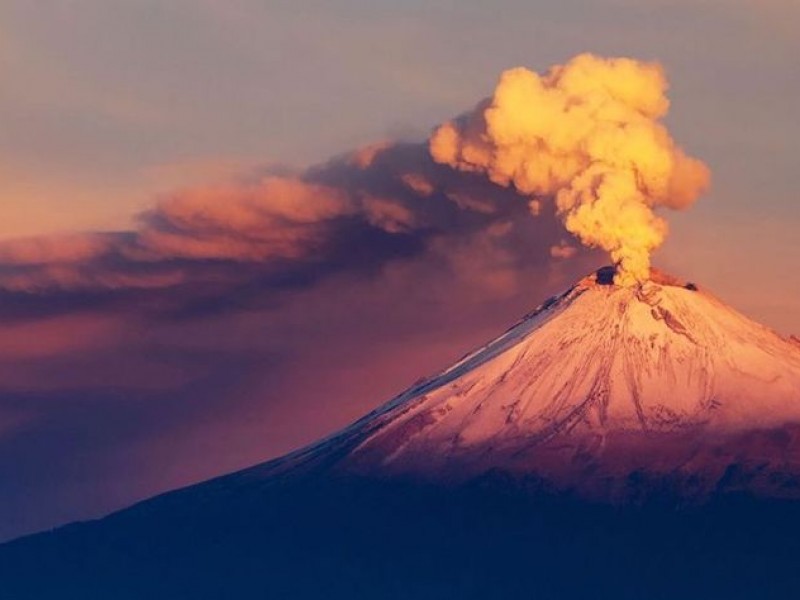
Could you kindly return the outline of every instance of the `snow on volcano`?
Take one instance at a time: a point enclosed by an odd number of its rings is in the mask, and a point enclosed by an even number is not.
[[[613,285],[614,270],[608,266],[584,278],[564,294],[550,299],[505,333],[436,376],[418,384],[333,437],[260,468],[267,471],[323,461],[339,472],[456,481],[494,471],[536,477],[559,489],[573,489],[589,495],[614,498],[629,495],[639,479],[666,478],[692,488],[684,492],[700,495],[721,487],[754,489],[773,495],[800,495],[800,346],[749,319],[706,292],[655,270],[648,281],[632,288]]]

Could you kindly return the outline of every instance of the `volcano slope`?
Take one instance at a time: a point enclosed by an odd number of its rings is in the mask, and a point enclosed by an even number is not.
[[[436,376],[418,384],[339,433],[281,459],[155,498],[97,521],[72,525],[0,546],[0,585],[9,598],[581,598],[589,596],[625,598],[786,598],[800,590],[800,348],[693,286],[659,273],[635,288],[613,285],[613,270],[605,267],[543,304],[504,334]]]

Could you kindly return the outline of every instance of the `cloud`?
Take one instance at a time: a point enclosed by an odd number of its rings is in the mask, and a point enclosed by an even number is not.
[[[474,110],[435,129],[428,144],[378,143],[296,174],[267,173],[223,185],[191,187],[168,194],[140,217],[138,228],[128,232],[22,240],[0,243],[0,289],[7,294],[78,294],[119,299],[119,291],[171,289],[170,310],[178,310],[182,293],[196,307],[213,307],[235,297],[237,302],[293,286],[309,285],[330,274],[343,271],[377,272],[387,263],[447,247],[449,237],[481,243],[514,255],[524,247],[506,244],[507,234],[483,235],[499,224],[528,229],[532,243],[541,243],[547,255],[556,244],[553,214],[586,246],[604,248],[619,267],[618,283],[632,284],[647,278],[651,252],[664,241],[667,222],[653,211],[656,207],[685,208],[708,186],[709,172],[703,163],[683,153],[660,121],[669,108],[664,72],[659,65],[622,58],[606,59],[584,53],[542,75],[521,67],[504,72],[492,96],[480,102]],[[539,261],[535,253],[506,261]]]
[[[492,259],[518,274],[526,265],[545,264],[549,247],[557,242],[558,224],[551,213],[533,219],[517,191],[500,187],[478,174],[459,172],[431,160],[425,144],[383,144],[344,155],[295,175],[267,172],[223,184],[184,188],[162,196],[152,208],[140,215],[137,228],[123,232],[78,234],[11,240],[0,243],[0,296],[15,319],[28,311],[31,317],[130,304],[132,310],[157,314],[194,314],[273,302],[285,290],[313,285],[321,279],[342,272],[373,278],[392,261],[427,255],[440,258],[452,268],[462,262],[467,247],[483,247],[485,254],[478,262],[490,273]]]
[[[617,283],[630,286],[649,278],[650,253],[662,244],[667,232],[667,222],[653,211],[658,207],[679,209],[688,207],[709,186],[709,169],[699,160],[689,157],[678,147],[661,121],[668,111],[667,82],[661,66],[625,58],[607,59],[584,53],[542,75],[522,67],[504,71],[491,98],[481,101],[474,110],[437,128],[430,140],[430,152],[435,161],[468,172],[483,173],[498,185],[511,186],[534,201],[530,208],[537,214],[542,198],[552,198],[565,227],[585,245],[605,249],[618,266]]]
[[[553,258],[557,258],[566,259],[572,257],[578,253],[578,249],[574,246],[569,244],[565,241],[561,240],[557,245],[550,246],[550,254]]]

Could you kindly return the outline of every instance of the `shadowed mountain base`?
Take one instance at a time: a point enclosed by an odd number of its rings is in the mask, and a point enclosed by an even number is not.
[[[96,522],[81,524],[0,546],[0,576],[4,598],[78,600],[268,598],[302,599],[583,598],[788,598],[800,591],[800,502],[769,501],[731,495],[717,496],[701,506],[679,506],[667,487],[643,506],[622,508],[542,493],[536,480],[512,481],[496,472],[455,488],[360,479],[334,479],[312,475],[240,482],[239,486],[207,484],[163,496]]]

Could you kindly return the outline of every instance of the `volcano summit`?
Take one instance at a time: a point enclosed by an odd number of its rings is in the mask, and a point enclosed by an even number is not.
[[[150,500],[101,520],[18,540],[0,548],[0,577],[21,598],[177,598],[268,597],[301,598],[585,597],[589,593],[624,598],[783,597],[800,589],[795,566],[800,554],[800,346],[743,316],[697,286],[653,270],[648,280],[636,286],[616,286],[614,268],[607,267],[587,276],[564,293],[547,301],[502,335],[431,379],[424,380],[337,434],[280,459]]]
[[[704,291],[656,271],[646,283],[632,288],[613,285],[613,268],[605,268],[585,278],[563,294],[547,301],[500,337],[467,356],[441,374],[414,387],[332,439],[301,453],[295,462],[344,451],[335,468],[380,476],[393,475],[462,481],[496,468],[514,474],[537,474],[560,489],[580,490],[605,498],[624,496],[624,477],[634,472],[692,480],[693,489],[684,493],[708,492],[733,482],[725,480],[727,468],[739,462],[742,444],[754,445],[778,462],[755,460],[751,480],[760,491],[778,494],[800,492],[777,484],[784,469],[800,472],[800,447],[795,436],[771,435],[774,429],[800,422],[800,348],[767,328],[749,320]]]

